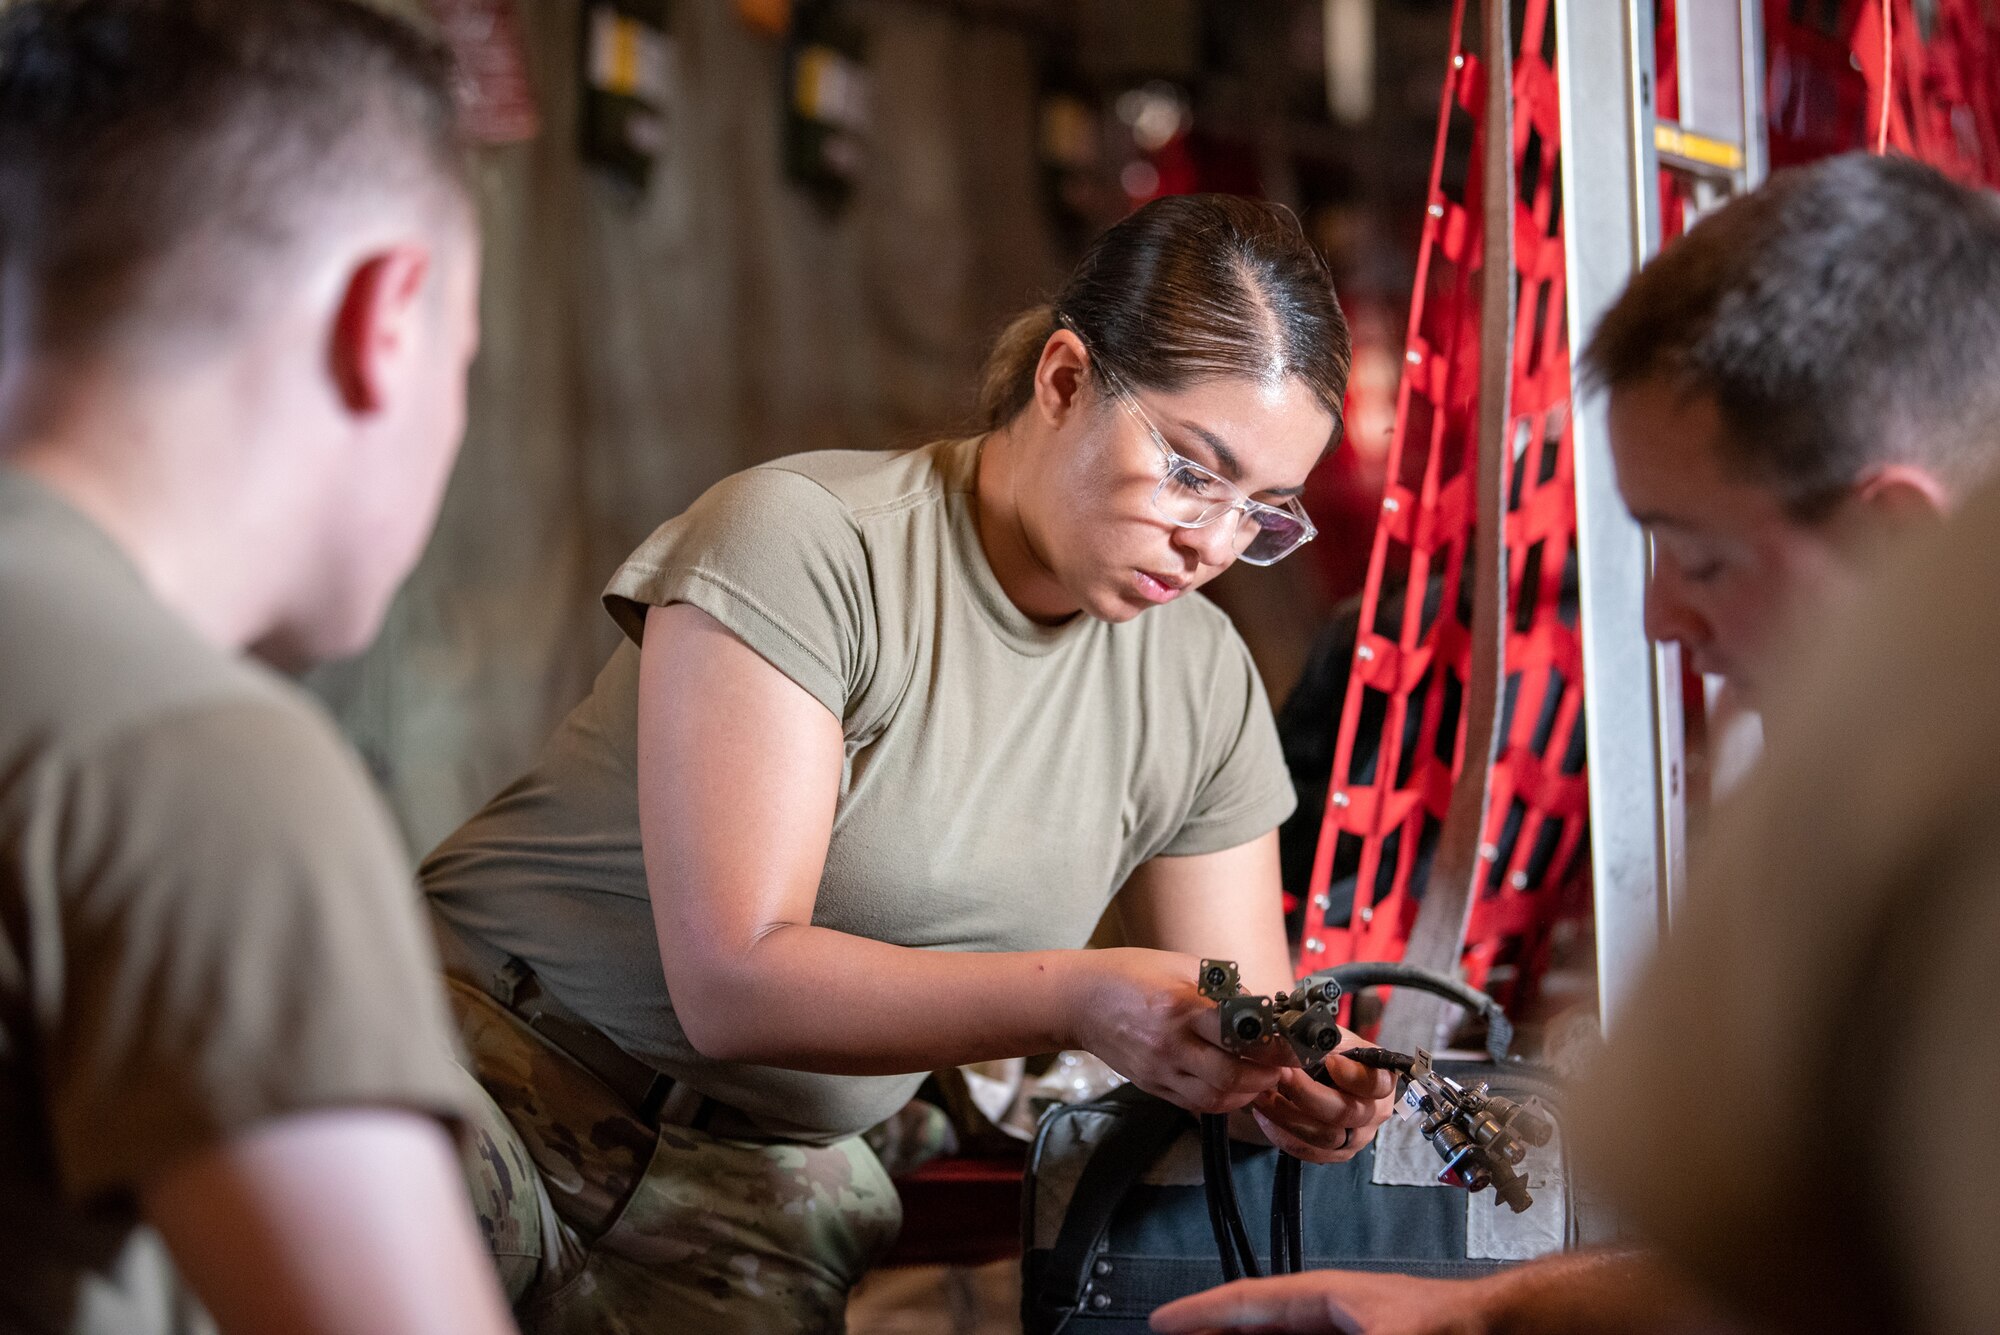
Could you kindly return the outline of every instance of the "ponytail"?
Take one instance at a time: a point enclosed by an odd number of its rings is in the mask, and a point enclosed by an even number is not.
[[[1044,304],[1026,310],[1010,321],[990,350],[982,372],[978,401],[978,417],[986,430],[996,430],[1005,425],[1030,401],[1041,352],[1057,327],[1054,307]]]

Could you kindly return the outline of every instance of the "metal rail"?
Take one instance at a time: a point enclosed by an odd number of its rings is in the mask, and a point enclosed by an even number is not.
[[[1692,213],[1754,187],[1765,171],[1761,0],[1677,0],[1678,120],[1663,123],[1656,107],[1654,0],[1556,0],[1570,346],[1580,355],[1598,321],[1639,268],[1660,248],[1661,167],[1683,174]],[[1626,513],[1616,487],[1604,395],[1578,378],[1573,410],[1589,791],[1601,1018],[1607,1032],[1616,1026],[1631,989],[1679,903],[1685,883],[1685,765],[1679,653],[1644,638],[1644,594],[1651,558],[1648,536]]]

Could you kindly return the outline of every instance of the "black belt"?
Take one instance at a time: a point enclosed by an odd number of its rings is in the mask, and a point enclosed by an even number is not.
[[[619,1098],[649,1127],[675,1126],[726,1134],[756,1134],[746,1117],[627,1052],[551,994],[527,964],[432,915],[440,955],[447,973],[480,989],[585,1068]],[[729,1127],[714,1126],[720,1113]]]

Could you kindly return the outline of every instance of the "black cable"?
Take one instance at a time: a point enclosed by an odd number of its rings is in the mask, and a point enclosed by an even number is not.
[[[1282,1151],[1274,1168],[1271,1205],[1271,1273],[1275,1275],[1299,1273],[1303,1268],[1302,1227],[1303,1201],[1303,1162]]]
[[[1345,1049],[1336,1054],[1340,1057],[1372,1069],[1394,1071],[1403,1076],[1409,1076],[1413,1071],[1414,1059],[1409,1055],[1378,1047]],[[1329,1083],[1329,1078],[1323,1072],[1317,1077],[1321,1083]]]
[[[1224,1216],[1220,1189],[1217,1184],[1219,1175],[1215,1157],[1215,1145],[1208,1116],[1201,1118],[1201,1144],[1203,1160],[1204,1196],[1225,1282],[1243,1278],[1240,1263],[1237,1258],[1228,1224]]]
[[[1226,1282],[1262,1274],[1245,1228],[1235,1189],[1226,1115],[1205,1114],[1200,1117],[1206,1205]],[[1273,1276],[1303,1271],[1303,1161],[1281,1151],[1273,1172],[1270,1208],[1270,1265]],[[1339,1055],[1369,1067],[1393,1071],[1406,1078],[1411,1074],[1415,1060],[1408,1055],[1377,1047],[1346,1050]],[[1320,1083],[1332,1083],[1324,1068],[1314,1073]]]
[[[1236,1197],[1226,1115],[1203,1114],[1201,1124],[1205,1198],[1225,1282],[1262,1275]],[[1270,1265],[1272,1275],[1299,1273],[1303,1268],[1303,1161],[1281,1151],[1273,1172],[1270,1208]],[[1391,1070],[1408,1077],[1414,1064],[1410,1056],[1379,1047],[1348,1050],[1341,1055],[1371,1068]],[[1314,1074],[1320,1082],[1332,1083],[1323,1068]]]
[[[1284,1191],[1286,1231],[1288,1236],[1288,1273],[1299,1273],[1303,1268],[1303,1161],[1288,1156]]]
[[[1287,1204],[1291,1273],[1300,1273],[1304,1267],[1303,1240],[1303,1179],[1304,1163],[1292,1158]]]
[[[1292,1273],[1289,1262],[1289,1235],[1284,1209],[1286,1198],[1285,1183],[1290,1157],[1281,1152],[1274,1166],[1270,1206],[1270,1269],[1273,1276]]]
[[[1228,1121],[1226,1115],[1204,1114],[1202,1120],[1205,1190],[1208,1201],[1212,1228],[1216,1235],[1226,1280],[1261,1277],[1261,1271],[1244,1225],[1236,1193],[1229,1149]]]
[[[1241,1268],[1247,1277],[1258,1278],[1262,1273],[1245,1226],[1235,1190],[1235,1183],[1230,1153],[1226,1119],[1220,1119],[1220,1130],[1218,1156],[1225,1203],[1225,1217],[1241,1259]]]

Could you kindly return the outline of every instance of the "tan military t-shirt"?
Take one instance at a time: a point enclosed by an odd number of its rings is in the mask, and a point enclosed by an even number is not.
[[[679,1029],[663,979],[642,862],[635,787],[637,648],[648,606],[685,602],[708,612],[842,719],[848,760],[813,920],[819,926],[915,948],[992,951],[1082,947],[1113,894],[1142,861],[1234,848],[1276,828],[1295,803],[1266,698],[1247,652],[1223,613],[1193,595],[1116,626],[1080,617],[1056,629],[1035,624],[1010,603],[980,548],[972,494],[978,441],[961,439],[902,454],[835,452],[793,457],[728,478],[638,549],[610,582],[605,604],[630,637],[530,771],[428,858],[421,874],[436,911],[448,924],[528,963],[553,994],[633,1054],[782,1134],[819,1137],[862,1131],[906,1102],[922,1076],[842,1077],[715,1062],[696,1053]],[[777,990],[768,1001],[811,1023],[813,1000]]]
[[[0,469],[0,1140],[0,1331],[135,1334],[200,1327],[156,1236],[135,1221],[134,1186],[184,1156],[276,1116],[343,1105],[391,1105],[454,1116],[459,1102],[434,958],[396,837],[358,762],[321,711],[294,685],[214,650],[152,596],[135,568],[104,534],[32,479]]]

